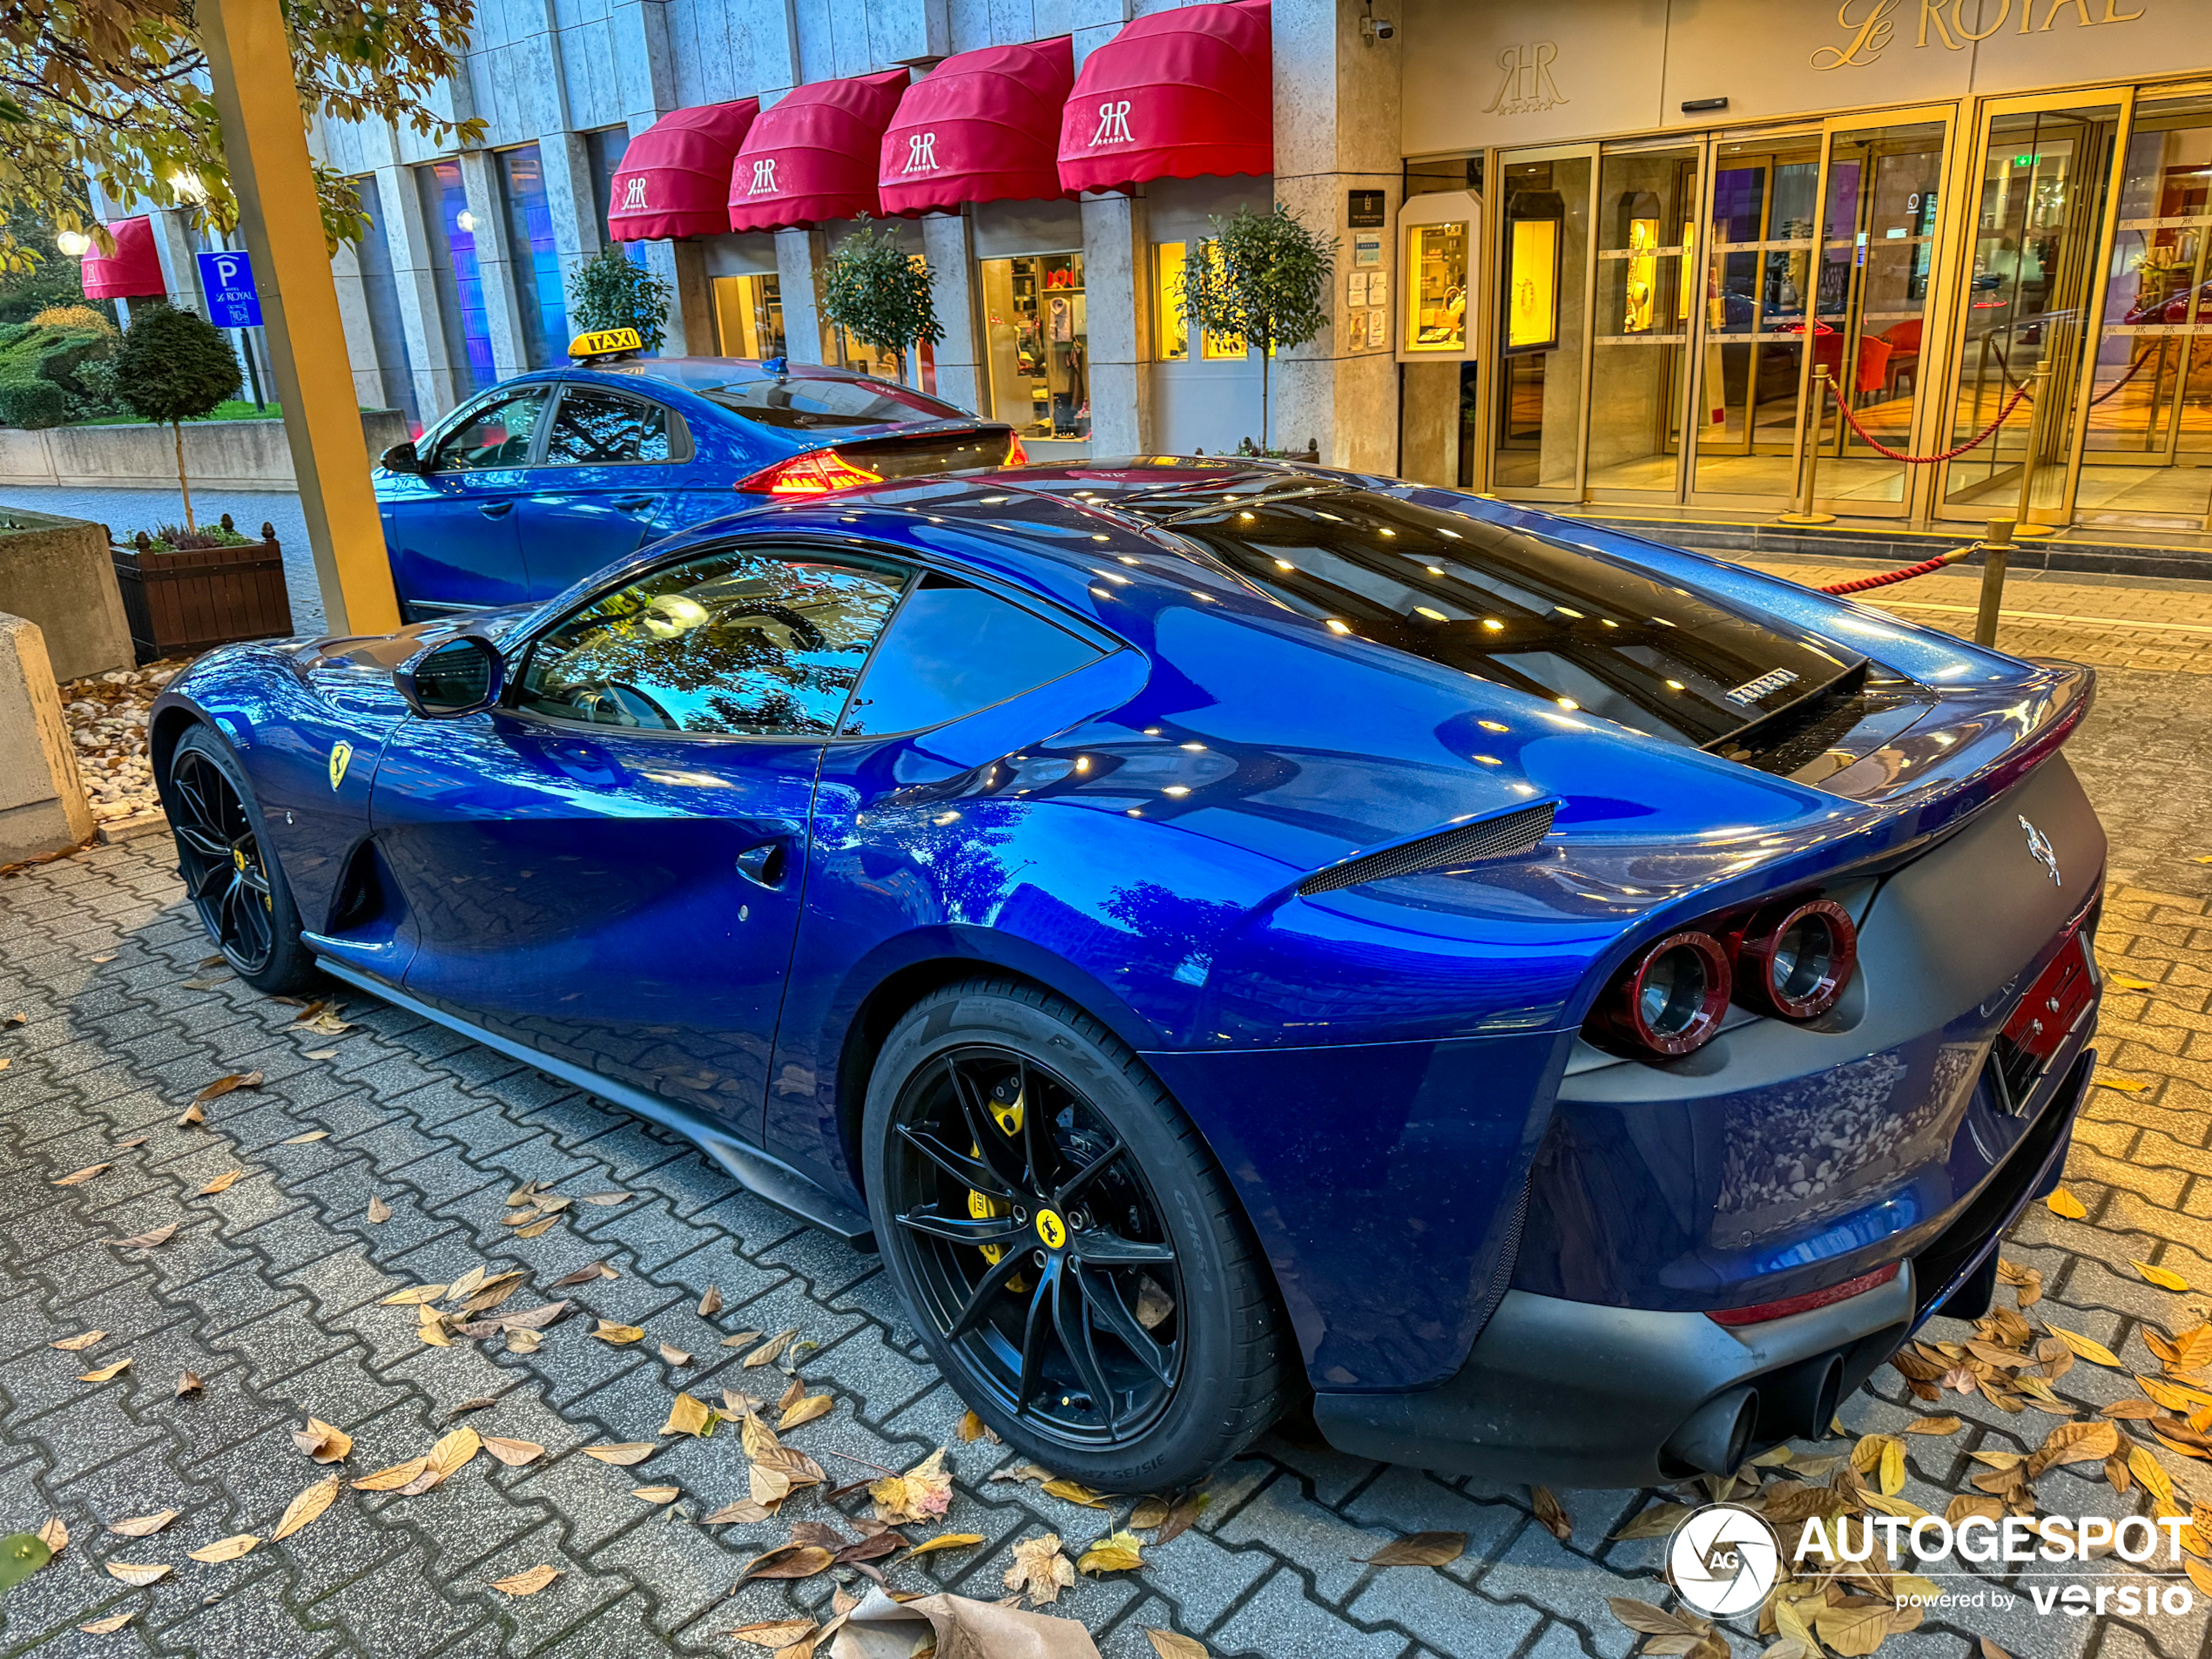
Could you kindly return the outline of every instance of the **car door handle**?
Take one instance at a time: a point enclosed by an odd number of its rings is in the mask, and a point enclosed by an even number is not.
[[[643,510],[651,506],[654,497],[647,495],[617,497],[613,503],[617,509],[627,513]]]
[[[735,864],[739,874],[761,887],[772,890],[780,889],[786,874],[789,864],[786,837],[778,837],[746,848],[737,855]]]
[[[482,503],[478,507],[479,512],[488,518],[497,518],[504,516],[513,509],[514,503],[511,500]]]

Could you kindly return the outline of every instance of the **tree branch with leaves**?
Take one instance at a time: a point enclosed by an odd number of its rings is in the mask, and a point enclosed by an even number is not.
[[[98,230],[83,220],[83,180],[89,175],[111,200],[191,207],[203,223],[228,233],[238,220],[206,58],[198,36],[192,0],[0,0],[0,217],[21,212],[62,230]],[[281,0],[303,119],[400,125],[443,147],[480,141],[482,122],[449,120],[428,100],[437,84],[460,72],[473,24],[474,0]],[[318,163],[314,170],[328,246],[359,239],[368,221],[356,187],[343,173]],[[22,270],[37,262],[38,251],[0,229],[0,269]]]
[[[908,354],[916,345],[941,341],[945,334],[934,310],[933,277],[926,260],[907,252],[894,234],[866,226],[841,242],[826,260],[823,278],[823,314],[833,326],[845,330],[861,344],[899,354],[902,381],[908,378]]]
[[[1303,345],[1330,322],[1330,280],[1339,243],[1308,229],[1292,211],[1278,203],[1266,214],[1241,206],[1231,219],[1211,219],[1214,233],[1191,248],[1183,270],[1179,301],[1188,327],[1224,339],[1240,340],[1260,353],[1262,406],[1260,449],[1269,449],[1270,368],[1273,351]]]

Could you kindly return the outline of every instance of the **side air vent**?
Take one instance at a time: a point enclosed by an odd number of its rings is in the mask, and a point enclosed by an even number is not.
[[[1297,890],[1301,896],[1310,896],[1356,885],[1479,861],[1521,855],[1540,845],[1550,829],[1557,803],[1544,802],[1476,822],[1463,825],[1319,871],[1301,882]]]

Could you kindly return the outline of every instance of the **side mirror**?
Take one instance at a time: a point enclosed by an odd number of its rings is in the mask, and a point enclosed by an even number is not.
[[[455,718],[481,711],[497,703],[504,689],[504,660],[490,641],[476,634],[463,634],[413,656],[394,673],[395,686],[415,715],[426,719]]]
[[[381,456],[380,464],[388,470],[399,473],[416,474],[422,470],[421,462],[415,442],[408,440],[390,447]]]

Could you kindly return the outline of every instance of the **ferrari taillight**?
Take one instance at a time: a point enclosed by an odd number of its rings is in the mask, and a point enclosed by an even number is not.
[[[1614,977],[1586,1024],[1585,1032],[1603,1047],[1642,1057],[1675,1057],[1699,1049],[1716,1034],[1731,997],[1732,973],[1727,952],[1719,939],[1707,932],[1693,929],[1674,934],[1645,948]]]
[[[832,449],[808,451],[789,457],[738,482],[734,488],[741,491],[785,496],[820,495],[883,481],[882,475],[854,463]]]
[[[1833,1007],[1847,986],[1856,963],[1857,930],[1848,913],[1833,900],[1817,896],[1781,900],[1761,908],[1745,922],[1735,952],[1737,997],[1759,1011],[1798,1022],[1816,1018]]]
[[[1017,432],[1010,435],[1009,447],[1002,464],[1008,467],[1025,466],[1029,463],[1029,458]]]

